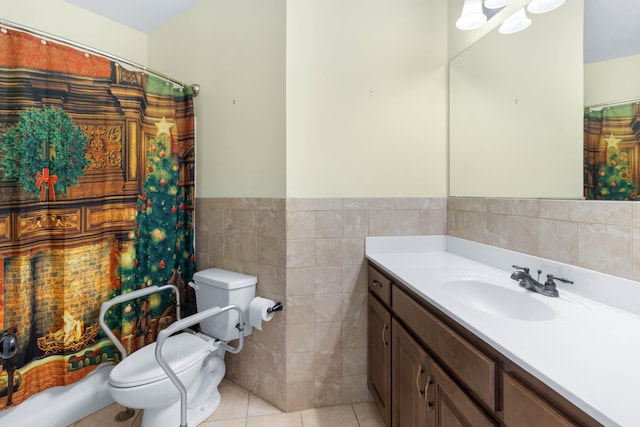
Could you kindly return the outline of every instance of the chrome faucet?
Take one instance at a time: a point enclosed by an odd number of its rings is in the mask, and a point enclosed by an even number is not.
[[[530,269],[526,267],[522,267],[515,265],[511,266],[518,270],[511,274],[511,279],[518,281],[520,286],[526,289],[551,297],[558,297],[559,294],[554,280],[572,284],[574,282],[567,279],[556,277],[551,274],[547,274],[547,279],[543,285],[540,281],[541,270],[537,270],[538,276],[537,280],[532,277],[529,273]]]

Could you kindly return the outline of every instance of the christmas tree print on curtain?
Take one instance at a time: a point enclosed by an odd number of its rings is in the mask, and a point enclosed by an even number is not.
[[[171,128],[175,125],[164,118],[156,124],[157,134],[147,147],[147,173],[137,204],[137,213],[133,235],[134,244],[130,250],[122,256],[119,271],[121,280],[120,289],[112,291],[112,296],[155,285],[174,284],[179,288],[183,315],[193,312],[193,307],[186,304],[188,288],[184,282],[191,279],[195,268],[192,246],[192,217],[186,210],[180,185],[179,166],[176,154],[171,152],[172,142]],[[105,320],[112,329],[120,329],[121,336],[133,336],[132,350],[154,340],[159,330],[175,319],[174,296],[171,291],[153,294],[145,298],[129,302],[119,309],[115,307],[105,316]]]
[[[630,160],[624,153],[619,150],[618,143],[622,141],[611,134],[604,140],[607,144],[605,149],[606,153],[606,161],[604,165],[600,170],[597,177],[595,192],[595,199],[600,200],[638,200],[638,195],[636,186],[631,179],[629,168]]]

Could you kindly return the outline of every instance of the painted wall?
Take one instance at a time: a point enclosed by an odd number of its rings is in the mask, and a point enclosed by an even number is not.
[[[242,0],[231,3],[220,1],[201,2],[174,20],[149,35],[149,65],[184,81],[201,83],[202,91],[196,102],[198,118],[198,197],[359,197],[382,196],[446,196],[446,42],[432,43],[446,38],[446,8],[444,3],[404,0],[398,2],[357,0],[348,1],[272,0],[260,2]]]
[[[197,121],[197,197],[285,197],[285,90],[285,0],[235,0],[231,2],[223,0],[208,0],[200,2],[173,20],[149,34],[149,63],[151,67],[184,82],[201,84],[201,91],[195,102]]]
[[[23,25],[61,37],[120,57],[142,65],[147,65],[147,35],[143,33],[100,16],[96,14],[61,0],[19,0],[0,0],[0,18],[9,21]]]
[[[446,3],[420,0],[400,0],[391,2],[384,0],[297,0],[287,2],[287,56],[286,63],[287,85],[287,197],[309,197],[446,196],[447,99]]]
[[[637,77],[637,71],[640,67],[640,55],[636,55],[593,63],[584,65],[584,101],[586,106],[607,102],[612,102],[640,97],[640,81]]]

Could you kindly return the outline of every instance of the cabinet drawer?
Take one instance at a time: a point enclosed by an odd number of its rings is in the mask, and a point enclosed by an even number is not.
[[[380,298],[386,305],[390,305],[391,297],[391,281],[388,279],[375,269],[369,265],[368,270],[368,284],[370,291]]]
[[[402,313],[402,318],[407,325],[440,360],[444,362],[452,373],[465,384],[466,388],[475,394],[478,399],[494,410],[496,409],[496,363],[483,354],[403,292],[394,286],[392,290],[393,306],[393,312]]]
[[[504,421],[507,426],[535,427],[539,426],[552,427],[569,427],[575,425],[539,397],[520,383],[514,378],[508,374],[504,374],[503,379]]]

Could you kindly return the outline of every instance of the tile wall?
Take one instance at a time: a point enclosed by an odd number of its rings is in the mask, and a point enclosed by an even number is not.
[[[286,309],[245,341],[245,348],[240,354],[227,356],[227,377],[239,385],[287,411],[355,402],[369,399],[366,382],[366,273],[364,267],[364,240],[365,236],[447,234],[640,281],[640,204],[619,202],[473,198],[384,198],[358,199],[334,198],[312,199],[225,198],[197,200],[196,237],[197,267],[201,269],[214,266],[256,275],[258,279],[257,295],[284,302]]]
[[[227,378],[287,411],[369,400],[366,382],[366,272],[364,265],[364,240],[365,236],[445,234],[446,230],[446,199],[399,198],[347,199],[242,199],[197,199],[196,246],[198,269],[216,266],[259,276],[257,295],[283,301],[286,309],[265,326],[263,331],[255,331],[246,341],[243,353],[227,356]]]
[[[529,199],[456,198],[447,198],[448,217],[447,222],[448,234],[454,236],[553,260],[629,279],[640,280],[640,204],[627,202],[547,200]]]
[[[239,354],[226,356],[227,377],[247,390],[260,396],[282,409],[287,409],[286,366],[286,345],[285,322],[288,311],[286,305],[286,216],[284,199],[205,198],[196,200],[196,264],[198,271],[213,266],[257,276],[258,280],[256,295],[283,302],[286,310],[278,314],[268,323],[263,323],[263,331],[255,331],[245,339],[244,348]]]

